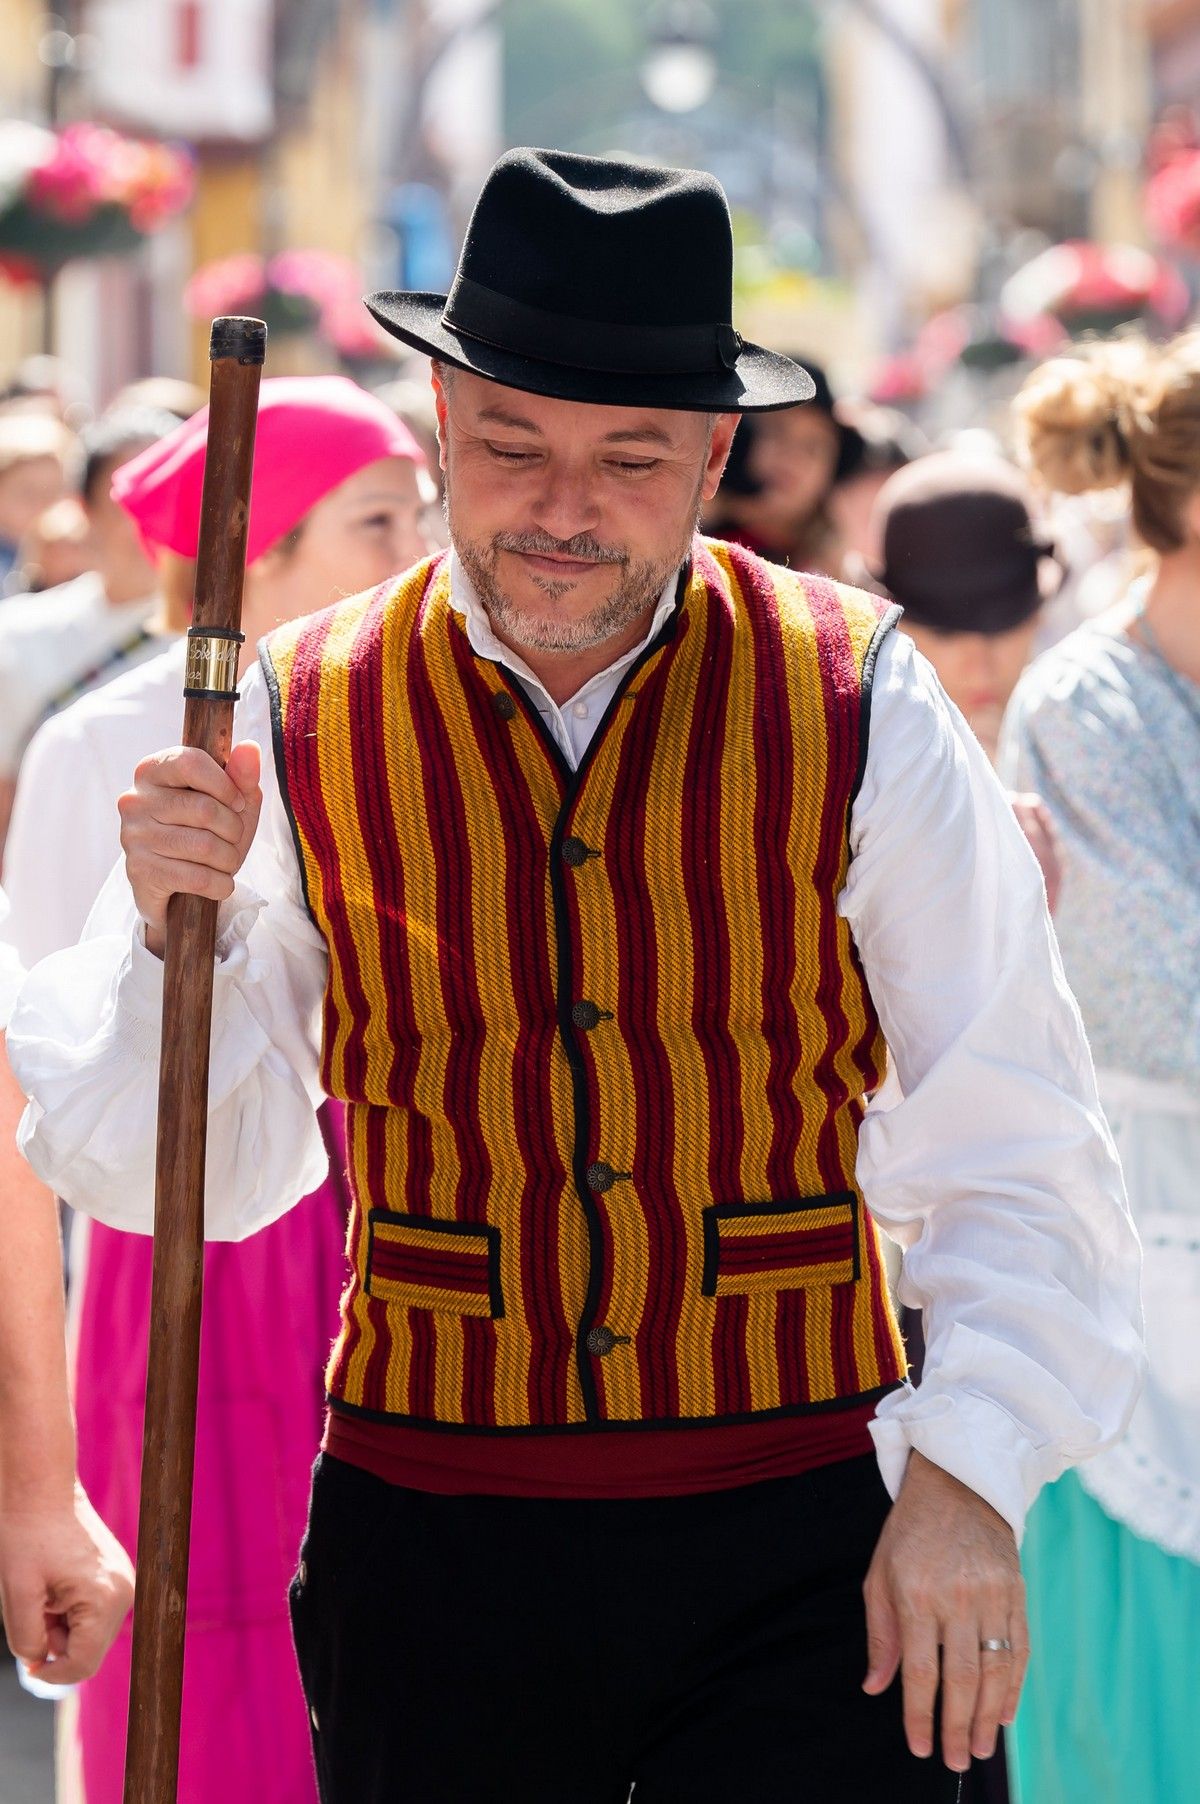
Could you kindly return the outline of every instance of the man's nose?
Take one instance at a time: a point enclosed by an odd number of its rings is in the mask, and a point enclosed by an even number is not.
[[[533,514],[537,527],[564,542],[581,533],[594,531],[599,522],[599,508],[590,474],[584,471],[559,471],[547,472],[546,479],[534,501]]]

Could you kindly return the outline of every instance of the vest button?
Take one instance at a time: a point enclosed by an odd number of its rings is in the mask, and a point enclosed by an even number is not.
[[[618,1337],[607,1325],[592,1329],[587,1335],[585,1344],[588,1352],[594,1356],[605,1357],[619,1344],[627,1344],[629,1337]]]
[[[562,843],[562,857],[569,866],[576,869],[582,866],[590,856],[597,855],[586,844],[583,840],[575,836],[569,836]]]
[[[594,1001],[580,1000],[573,1005],[571,1011],[572,1024],[577,1028],[587,1032],[592,1031],[602,1019],[607,1018]]]
[[[589,1165],[586,1174],[587,1186],[595,1193],[603,1193],[609,1190],[617,1179],[618,1175],[611,1165],[603,1161],[597,1161]]]
[[[506,690],[501,690],[494,693],[492,697],[492,705],[496,714],[503,720],[508,721],[512,720],[517,712],[517,705],[511,694]]]

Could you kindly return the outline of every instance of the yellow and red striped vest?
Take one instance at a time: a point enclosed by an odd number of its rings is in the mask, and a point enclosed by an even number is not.
[[[768,566],[739,548],[698,541],[679,608],[627,674],[577,774],[570,771],[515,679],[473,652],[442,559],[272,635],[262,655],[275,706],[277,759],[311,910],[330,951],[322,1062],[326,1090],[348,1104],[352,1273],[327,1380],[334,1408],[376,1419],[492,1431],[736,1421],[847,1404],[891,1387],[904,1370],[874,1229],[854,1180],[858,1123],[884,1057],[878,1023],[837,897],[847,874],[849,812],[863,763],[871,665],[889,621],[867,595]]]

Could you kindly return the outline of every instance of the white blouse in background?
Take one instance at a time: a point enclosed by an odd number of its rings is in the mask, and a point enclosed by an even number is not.
[[[1200,1564],[1200,1009],[1200,689],[1124,630],[1129,604],[1119,614],[1084,626],[1036,662],[1021,680],[1008,715],[1001,755],[1010,781],[1039,791],[1054,820],[1064,872],[1057,922],[1066,969],[1076,990],[1097,1060],[1100,1092],[1122,1159],[1130,1204],[1145,1249],[1142,1287],[1149,1366],[1143,1391],[1126,1434],[1080,1473],[1081,1482],[1108,1513],[1142,1538]]]
[[[38,728],[23,758],[4,854],[4,871],[11,912],[0,925],[0,940],[14,947],[26,967],[78,940],[94,903],[121,851],[117,797],[132,785],[135,768],[145,757],[179,740],[182,731],[185,644],[182,638],[153,658],[81,697]]]
[[[75,579],[36,594],[11,596],[0,607],[0,776],[15,777],[25,746],[47,707],[84,673],[105,664],[122,646],[131,646],[159,605],[153,594],[139,601],[113,605],[108,600],[98,573],[89,571]]]
[[[1018,1533],[1039,1486],[1118,1436],[1132,1409],[1140,1377],[1138,1252],[1078,1013],[1064,980],[1046,910],[1041,875],[985,758],[909,640],[893,633],[878,657],[865,778],[853,811],[850,874],[838,906],[851,926],[891,1051],[889,1075],[863,1121],[857,1172],[874,1218],[905,1249],[900,1298],[925,1311],[927,1353],[923,1382],[885,1397],[872,1427],[883,1476],[894,1496],[914,1447],[990,1501]],[[214,999],[207,1224],[212,1238],[239,1239],[275,1219],[322,1179],[326,1157],[314,1117],[326,948],[305,907],[289,822],[274,778],[267,688],[257,671],[244,680],[237,733],[264,748],[264,803],[259,832],[232,898],[221,908]],[[123,871],[111,876],[80,945],[46,960],[27,979],[13,1016],[9,1048],[21,1083],[32,1098],[21,1140],[34,1168],[74,1205],[121,1229],[151,1227],[162,964],[144,949]],[[499,656],[482,610],[456,569],[453,595],[480,655]],[[566,703],[556,734],[574,756],[593,728]],[[530,673],[506,653],[503,661],[527,684]],[[603,677],[580,696],[598,698]]]

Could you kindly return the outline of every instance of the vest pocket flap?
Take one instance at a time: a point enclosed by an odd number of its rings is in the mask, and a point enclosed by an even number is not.
[[[456,1314],[498,1318],[504,1315],[499,1263],[499,1230],[493,1226],[377,1210],[368,1212],[369,1236],[365,1283],[366,1294],[391,1304]]]
[[[774,1292],[855,1282],[860,1276],[858,1219],[861,1203],[854,1192],[840,1192],[814,1197],[781,1201],[717,1204],[705,1207],[702,1294],[709,1296]]]

